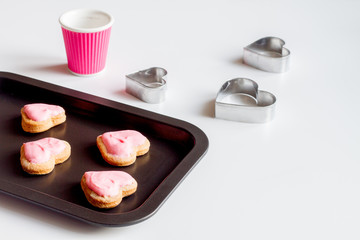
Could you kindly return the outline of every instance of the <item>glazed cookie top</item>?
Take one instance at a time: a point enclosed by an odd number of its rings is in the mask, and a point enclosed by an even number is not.
[[[24,106],[24,112],[28,118],[34,121],[42,121],[46,120],[51,117],[58,115],[66,111],[62,107],[55,105],[46,104],[42,103],[35,103],[33,104],[28,104]]]
[[[54,138],[49,138],[44,138],[36,141],[28,142],[23,144],[25,157],[29,162],[34,163],[40,163],[45,162],[49,160],[51,155],[55,155],[59,154],[64,150],[66,146],[64,142],[61,140]]]
[[[103,197],[108,196],[112,197],[118,195],[121,188],[135,183],[135,179],[129,174],[125,172],[121,171],[89,171],[84,173],[87,187],[98,195]]]
[[[140,132],[133,130],[122,130],[124,131],[107,132],[102,135],[102,140],[107,150],[110,154],[122,157],[127,157],[131,155],[134,151],[134,147],[140,146],[146,142],[146,137],[141,134]]]

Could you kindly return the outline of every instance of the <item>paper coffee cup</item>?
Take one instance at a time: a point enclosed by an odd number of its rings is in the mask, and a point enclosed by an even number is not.
[[[98,74],[104,70],[106,63],[107,54],[111,30],[112,25],[114,21],[113,17],[109,14],[103,11],[87,9],[76,9],[64,13],[59,19],[62,29],[69,70],[74,74],[80,76],[92,76]]]

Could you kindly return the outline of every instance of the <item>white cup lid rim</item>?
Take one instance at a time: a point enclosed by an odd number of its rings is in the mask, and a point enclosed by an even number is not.
[[[68,30],[76,32],[85,33],[97,32],[105,30],[112,26],[114,19],[110,14],[100,10],[90,9],[75,9],[66,12],[60,16],[59,21],[62,27]]]

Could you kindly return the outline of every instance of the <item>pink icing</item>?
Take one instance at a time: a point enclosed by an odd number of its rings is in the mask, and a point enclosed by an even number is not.
[[[64,150],[66,146],[64,142],[55,138],[44,138],[39,140],[25,143],[23,144],[25,157],[29,162],[36,163],[40,163],[48,161],[51,155],[55,155],[59,154]]]
[[[123,157],[127,157],[131,155],[134,151],[134,147],[144,144],[144,143],[146,139],[142,134],[136,131],[132,130],[124,130],[122,131],[108,132],[103,134],[102,136],[102,140],[108,152],[109,153],[118,156]]]
[[[103,197],[106,196],[116,196],[119,192],[122,187],[130,185],[134,183],[135,179],[129,174],[125,172],[121,171],[89,171],[84,173],[87,186],[98,195]]]
[[[46,104],[40,103],[36,103],[32,104],[28,104],[24,106],[24,111],[28,118],[35,121],[42,121],[46,120],[51,117],[59,114],[64,112],[64,110],[62,107],[55,105]]]

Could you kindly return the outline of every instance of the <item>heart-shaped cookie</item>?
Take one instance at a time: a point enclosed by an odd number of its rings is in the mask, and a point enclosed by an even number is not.
[[[110,164],[116,166],[127,166],[133,164],[135,161],[137,156],[140,156],[145,154],[149,151],[150,143],[148,139],[139,132],[134,130],[123,130],[121,131],[107,132],[97,137],[97,145],[99,149],[104,160]]]
[[[118,206],[122,200],[123,197],[126,197],[134,193],[137,189],[137,183],[135,179],[129,174],[125,172],[121,171],[89,171],[84,173],[81,180],[81,186],[84,193],[88,201],[94,206],[100,208],[112,208]]]
[[[249,65],[262,70],[270,72],[276,72],[278,73],[287,71],[289,68],[290,51],[283,47],[285,43],[282,39],[275,37],[266,37],[261,39],[260,39],[249,45],[244,48],[244,62]]]
[[[24,131],[32,133],[36,133],[43,132],[49,129],[66,121],[65,110],[61,106],[39,103],[35,103],[33,104],[28,104],[24,106],[21,110],[22,121],[21,124]]]
[[[237,78],[224,83],[217,95],[215,105],[215,117],[228,120],[238,121],[252,123],[262,123],[267,122],[273,119],[275,108],[276,97],[269,92],[258,90],[258,84],[252,80],[244,78]]]
[[[126,92],[146,102],[151,103],[159,103],[165,100],[166,87],[166,83],[165,76],[167,75],[167,71],[165,69],[157,67],[153,67],[145,70],[130,74],[126,76]]]
[[[22,145],[20,153],[20,160],[23,170],[30,174],[42,175],[50,173],[54,169],[54,165],[62,163],[68,159],[71,153],[71,148],[69,143],[65,141],[54,138],[44,138],[39,140],[25,143]]]

